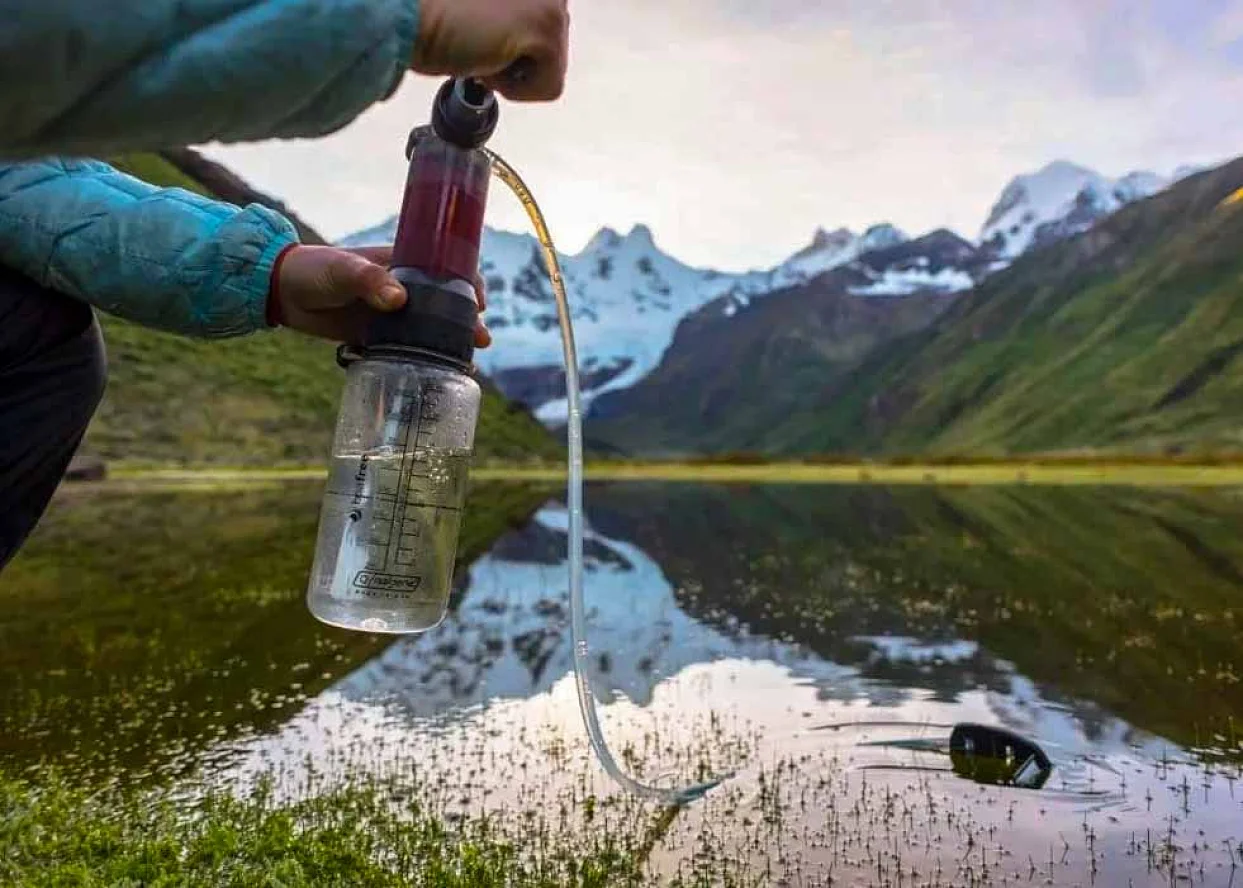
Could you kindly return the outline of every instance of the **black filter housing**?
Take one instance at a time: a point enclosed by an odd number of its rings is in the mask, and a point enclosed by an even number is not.
[[[474,333],[478,315],[476,297],[471,286],[460,281],[436,282],[414,269],[398,268],[392,272],[407,290],[407,304],[399,311],[376,314],[371,320],[363,337],[363,346],[370,352],[407,348],[436,353],[456,363],[468,366],[472,362],[474,351]]]

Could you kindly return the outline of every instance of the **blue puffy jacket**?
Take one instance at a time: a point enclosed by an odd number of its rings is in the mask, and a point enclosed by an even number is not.
[[[150,326],[205,338],[239,335],[261,328],[272,263],[283,247],[298,240],[293,226],[279,214],[257,205],[240,208],[174,188],[159,189],[87,157],[122,151],[279,137],[312,137],[335,131],[396,89],[412,57],[418,22],[417,0],[9,0],[0,41],[0,263],[106,311]]]

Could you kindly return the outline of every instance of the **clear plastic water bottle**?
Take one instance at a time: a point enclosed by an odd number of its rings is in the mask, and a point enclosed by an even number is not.
[[[473,80],[452,79],[437,94],[431,126],[415,129],[406,148],[410,163],[393,256],[392,274],[407,288],[407,305],[398,312],[375,315],[360,346],[342,347],[337,354],[347,374],[337,426],[308,593],[308,608],[322,622],[349,629],[390,633],[415,633],[435,627],[447,612],[482,389],[471,376],[477,308],[474,286],[490,172],[489,159],[479,150],[494,130],[498,114],[494,95]]]

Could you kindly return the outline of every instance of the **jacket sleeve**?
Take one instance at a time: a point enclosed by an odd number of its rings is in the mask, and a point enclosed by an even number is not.
[[[47,286],[142,325],[202,338],[219,338],[242,335],[266,327],[264,314],[273,262],[284,247],[297,242],[296,230],[282,216],[258,204],[241,208],[175,188],[157,188],[98,161],[47,159],[23,164],[0,165],[0,265],[11,267]]]
[[[19,159],[51,154],[100,156],[132,149],[154,149],[194,144],[319,136],[339,129],[372,104],[392,94],[410,62],[418,29],[418,0],[15,0],[5,6],[0,36],[0,157]]]

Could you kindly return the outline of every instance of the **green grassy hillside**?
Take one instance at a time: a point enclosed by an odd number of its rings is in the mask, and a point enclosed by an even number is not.
[[[592,406],[586,430],[592,445],[661,457],[680,457],[690,453],[756,449],[770,430],[803,411],[809,399],[886,341],[925,327],[953,303],[954,297],[922,294],[887,298],[850,296],[849,287],[858,284],[857,273],[845,269],[829,272],[805,284],[773,292],[730,315],[722,312],[719,304],[711,304],[683,320],[658,367],[635,386],[601,396]]]
[[[1119,451],[1238,451],[1243,449],[1243,201],[1229,199],[1243,184],[1243,159],[1193,177],[1156,196],[1126,208],[1081,237],[1030,253],[959,301],[927,329],[881,346],[844,380],[811,398],[802,410],[764,432],[761,447],[779,452],[856,451],[999,454],[1080,449]]]
[[[101,316],[108,348],[110,377],[105,399],[87,435],[84,449],[112,461],[206,464],[261,465],[276,462],[321,462],[328,454],[344,373],[335,363],[335,345],[284,330],[221,341],[195,340],[153,331],[111,317]],[[507,402],[488,385],[476,440],[479,461],[521,461],[559,458],[560,446],[530,415]],[[209,193],[199,180],[186,174],[180,154],[178,166],[158,154],[137,154],[115,159],[117,166],[148,181]],[[248,189],[217,195],[236,204],[256,200],[276,203]],[[304,241],[322,240],[299,221]],[[227,171],[218,167],[212,181],[229,182]]]

